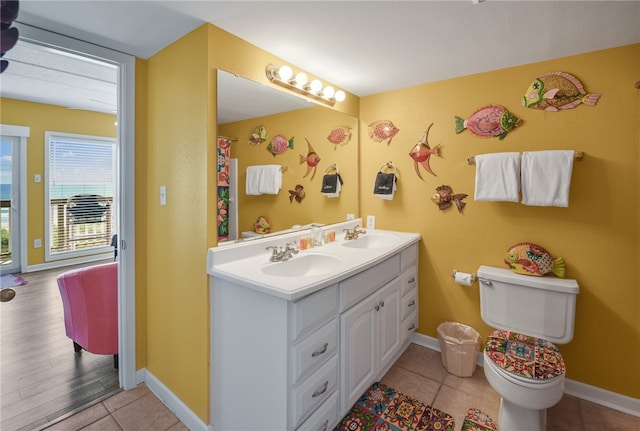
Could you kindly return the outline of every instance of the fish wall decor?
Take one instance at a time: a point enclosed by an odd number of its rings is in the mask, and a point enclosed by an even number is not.
[[[589,106],[595,106],[602,94],[600,93],[587,93],[582,83],[574,76],[565,72],[548,72],[536,78],[526,91],[521,103],[526,107],[553,112],[567,109],[571,109],[581,104]]]
[[[277,155],[281,154],[289,148],[292,149],[294,148],[294,136],[288,140],[282,135],[278,134],[273,138],[267,147],[267,149],[271,152],[274,157]]]
[[[306,162],[307,166],[307,170],[303,178],[307,177],[311,171],[313,172],[310,178],[311,181],[314,178],[316,171],[317,166],[321,159],[314,150],[308,139],[305,139],[308,145],[308,152],[306,156],[300,155],[300,165]]]
[[[516,273],[520,274],[536,276],[543,276],[551,272],[560,278],[564,278],[566,273],[565,262],[562,257],[553,258],[549,252],[541,246],[530,242],[521,242],[510,247],[507,252],[504,261],[507,267]]]
[[[461,201],[469,195],[465,194],[454,194],[452,188],[448,185],[442,185],[436,188],[437,193],[432,196],[431,200],[436,204],[437,204],[440,210],[444,210],[449,208],[454,202],[460,214],[467,203]]]
[[[476,110],[470,117],[465,120],[455,115],[455,130],[456,134],[461,133],[464,129],[468,129],[472,134],[482,138],[497,137],[501,140],[516,127],[521,125],[522,121],[503,107],[499,105],[487,105]]]
[[[382,142],[386,140],[388,145],[390,144],[392,139],[400,130],[394,125],[392,121],[386,120],[380,120],[372,123],[368,125],[369,136],[373,141],[378,142]]]
[[[331,131],[327,138],[330,143],[334,145],[334,149],[338,149],[338,146],[343,146],[347,144],[350,140],[352,135],[350,127],[346,126],[338,126],[331,130]]]
[[[304,191],[304,187],[302,185],[298,184],[299,185],[296,185],[294,190],[289,190],[289,195],[290,203],[295,199],[299,204],[304,198],[306,194]]]
[[[429,173],[435,176],[437,175],[430,169],[430,159],[431,155],[440,156],[440,146],[439,144],[432,148],[430,146],[428,142],[428,135],[433,123],[431,123],[418,142],[410,151],[409,155],[414,161],[415,172],[421,180],[422,178],[419,168],[419,163]]]
[[[266,129],[263,125],[259,124],[253,127],[253,129],[249,138],[249,145],[256,146],[266,141],[268,135]]]

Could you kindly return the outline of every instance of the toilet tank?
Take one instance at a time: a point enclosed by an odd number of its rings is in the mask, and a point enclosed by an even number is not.
[[[477,271],[480,289],[481,316],[484,322],[495,329],[504,329],[547,340],[553,343],[566,344],[573,339],[576,297],[580,291],[576,280],[559,278],[552,276],[537,277],[517,274],[508,269],[482,266]]]

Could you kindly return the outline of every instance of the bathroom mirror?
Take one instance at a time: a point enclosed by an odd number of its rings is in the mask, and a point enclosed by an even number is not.
[[[347,214],[358,214],[358,119],[280,89],[264,85],[222,70],[218,70],[218,161],[224,156],[224,138],[229,138],[228,159],[236,160],[237,166],[228,182],[232,189],[235,183],[235,193],[230,191],[231,200],[230,205],[236,204],[237,217],[232,207],[227,213],[230,233],[227,239],[219,233],[220,242],[229,239],[236,239],[233,231],[236,224],[238,238],[249,237],[259,217],[267,217],[271,226],[271,232],[288,231],[295,226],[304,226],[312,223],[329,224],[346,220]],[[246,171],[248,166],[279,165],[282,169],[282,187],[277,194],[246,195]],[[336,173],[332,166],[336,167],[343,183],[338,197],[328,197],[321,193],[323,175]],[[291,146],[281,154],[275,155],[268,149],[271,140],[279,134],[288,141],[293,140]],[[266,140],[258,145],[249,144],[249,138],[257,125],[262,125],[267,135]],[[351,139],[336,144],[329,140],[330,133],[337,128],[350,131]],[[315,167],[307,163],[311,152],[316,153],[320,160]],[[303,188],[303,193],[295,193],[298,186]]]

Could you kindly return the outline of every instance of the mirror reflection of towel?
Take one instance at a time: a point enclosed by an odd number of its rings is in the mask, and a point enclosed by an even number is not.
[[[343,181],[339,174],[325,174],[323,177],[322,184],[321,193],[329,198],[333,198],[339,196],[341,189],[342,184],[343,186]]]
[[[388,173],[378,172],[376,178],[374,188],[374,194],[382,199],[388,200],[392,200],[397,187],[397,181],[395,173]]]
[[[280,165],[261,165],[257,166],[248,166],[246,170],[246,194],[249,195],[274,194],[278,194],[282,186],[282,169]]]

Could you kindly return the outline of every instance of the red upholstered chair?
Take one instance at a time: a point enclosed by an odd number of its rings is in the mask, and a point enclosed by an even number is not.
[[[79,352],[83,349],[89,352],[97,354],[114,354],[114,365],[117,369],[118,359],[118,339],[117,262],[66,271],[57,277],[57,281],[63,303],[66,334],[74,343],[75,352]]]

